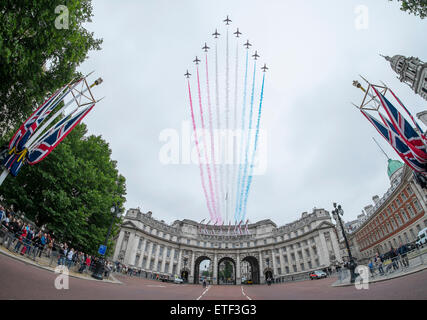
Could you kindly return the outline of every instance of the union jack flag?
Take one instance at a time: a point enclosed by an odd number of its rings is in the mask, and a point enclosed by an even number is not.
[[[93,104],[64,118],[51,128],[34,144],[29,151],[28,160],[27,160],[30,165],[33,165],[41,161],[51,152],[55,149],[55,148],[93,108],[95,104]]]
[[[423,159],[427,160],[426,148],[424,144],[425,141],[423,139],[410,124],[395,107],[391,104],[389,100],[384,96],[374,87],[373,88],[374,90],[381,102],[381,103],[390,119],[393,127],[395,128],[400,137],[405,141],[407,145],[417,156],[419,160]]]
[[[427,172],[426,167],[426,161],[419,161],[419,160],[408,146],[401,138],[398,132],[388,120],[379,112],[381,118],[384,122],[384,125],[374,117],[365,112],[366,111],[361,110],[362,113],[371,123],[383,137],[394,149],[398,154],[403,161],[416,172],[425,173]]]
[[[248,223],[249,223],[249,219],[247,219],[245,226],[245,230],[246,234],[249,234]]]

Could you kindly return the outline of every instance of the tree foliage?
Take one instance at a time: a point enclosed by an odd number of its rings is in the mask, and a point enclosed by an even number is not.
[[[427,15],[427,0],[396,0],[400,2],[401,2],[401,10],[420,17],[422,19],[424,19]],[[391,1],[393,0],[388,0]]]
[[[99,50],[102,40],[94,38],[94,35],[83,27],[84,23],[91,22],[92,12],[91,0],[1,0],[0,6],[0,135],[18,127],[31,113],[36,105],[40,103],[49,92],[53,92],[77,76],[76,69],[86,58],[89,50]],[[68,29],[58,29],[54,21],[64,22],[61,16],[62,12],[54,10],[61,5],[65,5],[68,11]]]
[[[104,243],[107,232],[112,220],[111,208],[114,203],[118,203],[121,208],[125,200],[125,178],[119,174],[116,165],[116,161],[111,160],[111,151],[107,143],[99,136],[85,136],[87,130],[85,124],[80,124],[60,143],[52,153],[39,163],[33,166],[25,165],[16,178],[9,176],[0,188],[0,193],[6,199],[6,203],[21,211],[39,226],[46,226],[59,240],[69,242],[78,249],[95,254],[100,244]],[[118,231],[120,220],[116,219],[112,232],[113,236]],[[111,254],[112,244],[111,235],[108,247]]]

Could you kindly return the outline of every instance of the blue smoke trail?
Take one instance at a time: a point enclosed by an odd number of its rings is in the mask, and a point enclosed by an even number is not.
[[[237,183],[236,200],[235,212],[234,217],[235,215],[235,221],[237,221],[239,202],[240,196],[239,198],[241,183],[241,178],[243,166],[241,162],[243,150],[243,135],[245,124],[246,99],[247,91],[247,86],[248,64],[248,51],[247,49],[246,60],[246,64],[245,73],[244,84],[243,105],[242,109],[241,128],[241,133],[239,149],[239,166]]]
[[[253,81],[252,85],[251,100],[249,118],[249,122],[247,139],[245,151],[245,161],[243,174],[241,187],[239,203],[239,209],[238,216],[242,215],[241,214],[242,208],[242,203],[244,191],[244,188],[246,180],[248,163],[248,152],[250,141],[250,137],[252,126],[252,117],[253,113],[254,95],[255,81],[256,69],[256,61],[255,59],[254,64]],[[237,220],[240,221],[240,219]]]
[[[252,177],[254,163],[258,140],[259,135],[259,131],[260,121],[262,109],[263,94],[264,86],[265,74],[264,72],[261,90],[260,102],[259,107],[257,122],[256,129],[254,145],[254,150],[252,156],[250,168],[250,173],[249,175],[245,193],[243,210],[243,214],[241,219],[239,220],[245,220],[247,202],[250,188],[252,180],[253,175]]]

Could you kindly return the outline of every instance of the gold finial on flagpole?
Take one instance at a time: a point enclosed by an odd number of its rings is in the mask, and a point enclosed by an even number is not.
[[[353,86],[356,86],[354,87],[361,89],[363,92],[367,92],[366,91],[362,86],[357,80],[354,80],[353,82]]]
[[[102,83],[103,82],[102,78],[99,78],[96,80],[95,81],[90,87],[91,88],[95,86],[96,85],[98,85]]]

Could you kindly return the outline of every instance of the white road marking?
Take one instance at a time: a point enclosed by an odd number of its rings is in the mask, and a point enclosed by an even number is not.
[[[165,287],[167,286],[159,285],[146,285],[149,287]]]
[[[243,286],[241,286],[242,293],[248,300],[252,300],[249,296],[248,297],[244,291]]]
[[[195,300],[200,300],[203,296],[210,288],[212,286],[209,285],[201,295],[202,296],[200,296]]]

